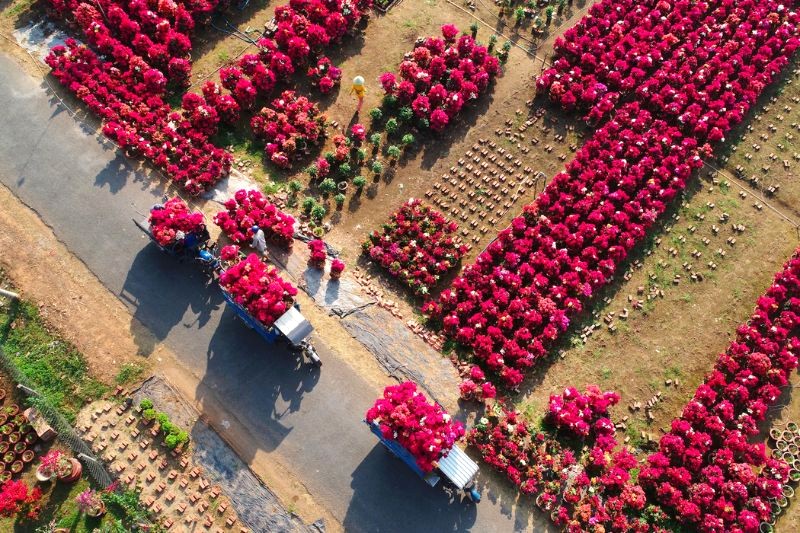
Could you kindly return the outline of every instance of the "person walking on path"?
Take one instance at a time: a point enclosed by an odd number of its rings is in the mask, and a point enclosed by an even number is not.
[[[355,94],[358,100],[357,108],[356,109],[356,113],[359,113],[362,107],[364,98],[366,91],[365,84],[364,86],[365,81],[362,76],[356,76],[353,80],[352,86],[349,94]]]

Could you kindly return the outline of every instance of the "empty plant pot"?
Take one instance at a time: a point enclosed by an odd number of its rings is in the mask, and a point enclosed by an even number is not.
[[[795,494],[793,488],[789,485],[784,485],[782,490],[785,497],[789,499],[793,498],[794,494]]]

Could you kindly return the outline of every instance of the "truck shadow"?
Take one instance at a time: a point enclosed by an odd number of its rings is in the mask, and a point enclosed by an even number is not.
[[[380,444],[376,444],[353,472],[351,484],[353,495],[343,523],[344,531],[394,532],[415,531],[457,532],[470,530],[476,522],[478,507],[463,493],[455,489],[451,491],[440,486],[430,487],[400,460],[396,458]]]

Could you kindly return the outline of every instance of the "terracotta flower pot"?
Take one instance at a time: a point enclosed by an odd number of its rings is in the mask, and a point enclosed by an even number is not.
[[[18,405],[17,404],[13,404],[7,408],[7,414],[11,417],[16,416],[19,412],[20,410]]]
[[[69,458],[72,465],[71,473],[65,476],[58,476],[58,480],[65,483],[71,483],[77,481],[81,477],[82,471],[82,464],[78,460],[74,458]]]
[[[783,432],[782,430],[776,427],[773,427],[770,431],[770,437],[774,440],[779,440]]]
[[[783,438],[779,438],[775,443],[775,447],[779,450],[785,450],[788,446],[789,443],[785,440]]]
[[[8,465],[10,465],[16,459],[16,455],[15,453],[11,451],[7,451],[3,456],[3,462]]]
[[[24,438],[24,440],[28,445],[32,445],[33,444],[37,441],[38,437],[35,433],[27,433]]]
[[[22,454],[22,461],[27,464],[28,463],[32,462],[35,457],[35,453],[33,450],[27,449]]]
[[[22,434],[18,432],[13,432],[15,433],[11,433],[8,437],[8,441],[12,444],[15,444],[19,442],[22,438]]]
[[[10,469],[13,474],[17,474],[21,472],[24,467],[24,463],[20,460],[18,460],[13,462]]]
[[[35,430],[34,429],[32,425],[28,423],[26,423],[20,426],[20,432],[27,435],[27,434],[31,433]]]
[[[4,442],[0,442],[0,456],[4,455],[9,449],[11,445],[7,442],[3,441]]]
[[[0,472],[0,485],[8,481],[12,478],[12,474],[10,471],[4,470],[4,471]]]
[[[797,434],[800,432],[800,427],[797,423],[793,422],[789,422],[786,427],[788,428],[786,429],[792,433]]]
[[[14,429],[11,424],[7,422],[7,423],[1,426],[0,427],[0,432],[4,435],[10,435],[13,431],[14,433]]]
[[[20,454],[27,450],[27,445],[23,442],[21,441],[16,443],[13,447],[13,451],[18,454]]]
[[[0,426],[4,425],[6,424],[8,420],[8,416],[6,414],[0,413]]]

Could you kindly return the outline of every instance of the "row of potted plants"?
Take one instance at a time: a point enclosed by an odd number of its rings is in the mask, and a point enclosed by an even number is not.
[[[628,96],[647,104],[653,111],[666,116],[700,141],[720,141],[731,127],[740,122],[761,92],[787,64],[800,43],[798,36],[800,13],[776,0],[747,0],[742,2],[677,3],[674,11],[667,2],[633,3],[602,2],[593,7],[588,16],[556,42],[557,61],[537,81],[537,88],[568,109],[578,107],[588,110],[587,120],[595,124],[610,114],[619,98]]]
[[[46,60],[56,78],[103,120],[103,133],[114,141],[130,156],[142,156],[164,171],[168,177],[192,194],[198,194],[210,187],[229,172],[233,160],[230,154],[212,144],[204,133],[194,128],[191,122],[172,110],[170,106],[157,96],[147,97],[137,92],[128,78],[130,71],[122,71],[103,61],[86,46],[69,39],[64,44],[54,47]]]
[[[457,237],[458,224],[448,220],[440,213],[418,199],[411,198],[390,216],[390,220],[384,224],[381,231],[376,230],[371,233],[361,246],[363,250],[370,258],[418,295],[426,296],[442,276],[455,267],[468,249]]]
[[[774,405],[798,363],[797,353],[800,343],[797,333],[800,326],[800,260],[799,249],[775,277],[772,285],[759,299],[750,320],[736,329],[736,338],[718,359],[713,370],[699,387],[679,418],[673,421],[671,430],[660,439],[658,452],[649,456],[639,475],[639,480],[652,499],[671,512],[680,522],[704,531],[757,531],[760,523],[773,520],[771,503],[783,496],[783,488],[789,478],[790,467],[783,458],[767,458],[764,443],[754,443],[749,440],[759,433],[758,424],[763,421],[769,408]]]
[[[596,291],[608,283],[633,246],[640,242],[669,203],[685,186],[693,170],[702,165],[696,142],[634,103],[625,105],[579,149],[566,171],[556,175],[532,205],[524,206],[522,215],[515,218],[438,299],[426,302],[422,312],[435,324],[441,324],[446,335],[460,345],[462,357],[480,366],[490,381],[514,390],[522,381],[526,371],[547,354],[548,347],[566,331],[572,319]]]
[[[163,445],[172,450],[181,449],[188,445],[189,439],[189,434],[180,428],[171,421],[166,413],[155,411],[153,402],[148,397],[141,400],[139,407],[142,412],[142,416],[145,423],[149,425],[155,423],[158,431],[164,435]]]
[[[442,37],[430,37],[420,40],[413,51],[406,54],[399,68],[399,76],[387,71],[379,78],[386,95],[384,110],[388,113],[408,107],[421,128],[441,132],[460,113],[464,106],[472,103],[489,90],[493,81],[501,72],[499,60],[484,47],[476,43],[470,35],[459,35],[459,31],[452,23],[441,26]]]

